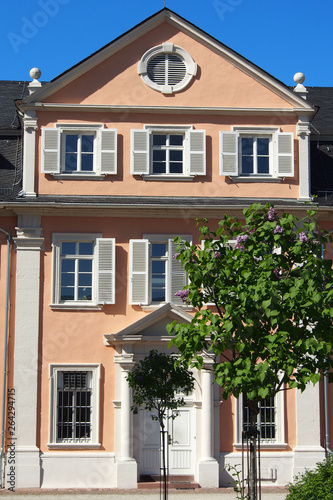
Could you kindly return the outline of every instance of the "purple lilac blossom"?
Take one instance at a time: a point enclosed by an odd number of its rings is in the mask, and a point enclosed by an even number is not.
[[[274,271],[273,271],[275,275],[278,279],[282,279],[282,273],[280,269],[274,269]]]
[[[180,254],[180,252],[179,252],[175,254],[174,254],[173,258],[176,259]]]
[[[175,293],[175,296],[177,296],[181,298],[183,302],[186,302],[187,301],[188,293],[189,295],[189,290],[180,290]]]
[[[245,234],[246,235],[241,235],[237,236],[236,243],[234,248],[237,248],[242,250],[244,247],[245,246],[241,244],[245,242],[246,242],[249,237],[249,235]]]
[[[274,234],[282,234],[283,232],[283,228],[279,225],[277,225],[274,230]]]
[[[274,221],[276,217],[277,213],[275,209],[272,207],[270,207],[268,213],[267,212],[267,217],[269,221]]]
[[[215,251],[214,255],[214,259],[215,258],[221,257],[221,253],[217,251]]]
[[[308,237],[307,237],[305,232],[302,231],[299,235],[299,236],[301,243],[307,243],[308,241]]]

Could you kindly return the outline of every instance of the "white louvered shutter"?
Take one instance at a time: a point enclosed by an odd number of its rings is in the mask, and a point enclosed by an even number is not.
[[[187,283],[187,277],[186,272],[181,263],[180,260],[173,258],[177,251],[177,247],[178,243],[175,243],[173,239],[169,239],[168,242],[169,266],[169,274],[170,288],[169,286],[170,293],[169,302],[179,305],[185,305],[181,298],[175,295],[176,292],[182,290]]]
[[[41,172],[45,174],[55,174],[60,173],[60,129],[54,128],[42,128],[42,155]]]
[[[293,133],[278,133],[277,138],[277,143],[278,147],[277,150],[278,154],[277,167],[277,175],[280,177],[294,177],[294,144]]]
[[[149,130],[131,130],[131,174],[138,175],[149,174]]]
[[[117,174],[117,130],[113,129],[100,130],[100,163],[99,161],[100,169],[100,173],[113,175]]]
[[[98,238],[97,241],[97,304],[115,304],[115,238]]]
[[[235,132],[220,132],[220,175],[231,176],[238,176],[238,134]]]
[[[205,130],[191,130],[188,132],[189,136],[189,175],[206,175],[206,139]]]
[[[129,295],[129,303],[132,305],[148,305],[148,290],[149,268],[149,261],[148,248],[149,242],[145,238],[140,240],[130,240],[130,272]]]

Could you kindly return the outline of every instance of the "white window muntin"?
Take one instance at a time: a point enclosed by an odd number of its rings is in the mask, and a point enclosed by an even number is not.
[[[61,171],[66,174],[90,174],[96,171],[96,154],[97,144],[96,131],[92,130],[63,130],[61,134]]]
[[[56,128],[60,128],[60,170],[61,174],[66,174],[74,176],[77,175],[92,175],[100,172],[98,162],[100,146],[100,138],[99,133],[104,127],[103,125],[81,124],[56,124]],[[77,135],[78,139],[79,153],[81,153],[82,147],[82,136],[93,136],[93,161],[92,170],[88,171],[84,171],[81,167],[82,164],[81,159],[81,154],[78,155],[78,169],[71,171],[66,168],[66,138],[71,135]]]
[[[164,43],[154,47],[145,52],[138,64],[138,73],[141,77],[144,83],[151,88],[164,94],[170,94],[181,91],[188,85],[197,72],[197,65],[187,51],[171,43]],[[157,58],[160,71],[151,79],[149,75],[149,63]],[[174,59],[176,62],[169,61],[169,59]]]
[[[154,175],[181,175],[184,173],[185,161],[185,134],[181,133],[159,132],[155,131],[150,136],[150,142],[151,156],[150,160],[151,164],[151,173]]]
[[[261,438],[261,447],[266,448],[272,447],[273,448],[282,448],[286,447],[285,438],[284,408],[284,391],[281,391],[276,394],[274,399],[275,409],[274,413],[275,425],[275,439],[267,439]],[[240,447],[242,443],[243,419],[243,396],[241,395],[236,401],[236,427],[235,446]],[[260,416],[257,422],[260,423]]]
[[[48,447],[51,448],[100,448],[99,437],[99,422],[100,400],[100,364],[50,364],[50,412],[49,435],[49,440]],[[58,389],[61,384],[61,380],[62,374],[67,372],[86,372],[88,376],[88,384],[91,392],[90,407],[90,436],[81,438],[68,438],[63,439],[57,438],[58,410]]]
[[[193,126],[171,126],[169,127],[163,126],[145,125],[144,129],[149,132],[149,172],[150,177],[155,176],[162,176],[164,175],[168,177],[189,176],[189,139],[187,133],[188,130],[193,130]],[[154,152],[159,148],[154,145],[154,135],[166,136],[168,144],[158,149],[166,151],[165,164],[166,162],[166,169],[165,173],[154,173]],[[177,151],[182,151],[182,168],[180,173],[176,173],[170,172],[170,150]],[[170,136],[178,136],[183,138],[181,146],[174,146],[170,145]]]
[[[276,155],[276,148],[277,134],[280,129],[278,128],[257,128],[259,129],[244,127],[233,127],[233,131],[237,132],[238,140],[238,155],[239,175],[242,176],[267,176],[276,177],[277,173],[276,165],[274,159]],[[253,139],[253,170],[252,174],[243,173],[242,168],[242,138],[247,139]],[[268,147],[269,157],[269,173],[258,173],[258,139],[268,139],[269,143]]]

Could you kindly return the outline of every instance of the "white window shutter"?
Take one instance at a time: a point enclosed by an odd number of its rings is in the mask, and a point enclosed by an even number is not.
[[[97,240],[97,304],[115,304],[115,238],[98,238]]]
[[[106,129],[100,131],[100,163],[99,161],[100,169],[100,173],[113,175],[117,174],[117,129]]]
[[[188,132],[189,138],[189,175],[206,175],[206,139],[205,130],[191,130]]]
[[[277,133],[277,142],[278,146],[277,151],[278,155],[277,164],[277,175],[280,177],[294,177],[294,142],[293,133]]]
[[[220,175],[231,176],[238,176],[238,136],[237,132],[220,132]]]
[[[182,290],[187,283],[187,277],[186,272],[182,265],[180,260],[174,258],[175,253],[176,255],[178,243],[175,243],[173,239],[169,239],[168,242],[169,266],[170,277],[170,286],[169,288],[170,292],[169,302],[179,305],[185,305],[181,297],[175,296],[175,292]]]
[[[140,175],[149,174],[149,130],[131,130],[131,175]]]
[[[149,243],[147,239],[143,239],[139,240],[130,240],[130,272],[129,295],[129,303],[132,305],[148,305],[148,290],[149,268],[149,262],[148,247]]]
[[[60,129],[54,128],[42,128],[42,153],[41,172],[45,174],[55,174],[60,173]]]

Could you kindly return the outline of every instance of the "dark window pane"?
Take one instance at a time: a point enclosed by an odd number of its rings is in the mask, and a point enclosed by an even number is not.
[[[66,153],[65,158],[65,171],[71,172],[77,170],[77,154],[71,153]]]
[[[92,260],[79,260],[79,272],[92,272]]]
[[[62,287],[61,288],[61,300],[63,301],[70,300],[74,300],[74,288]]]
[[[170,145],[177,145],[182,146],[183,144],[183,135],[170,135]]]
[[[152,286],[155,288],[164,288],[165,284],[165,275],[153,275],[152,278]]]
[[[89,242],[80,242],[79,245],[79,255],[93,255],[93,243]]]
[[[88,287],[82,287],[84,288],[79,287],[78,290],[78,300],[92,300],[92,289]]]
[[[157,289],[153,289],[152,292],[152,301],[155,302],[161,302],[165,301],[165,291],[163,290]]]
[[[152,273],[158,273],[160,274],[165,272],[165,261],[160,260],[158,261],[152,261]]]
[[[75,268],[75,260],[73,259],[62,259],[61,264],[61,271],[64,273],[74,272]]]
[[[93,149],[94,135],[82,135],[82,139],[81,150],[83,153],[88,152],[93,152]]]
[[[258,163],[258,174],[269,174],[269,158],[267,157],[258,157],[257,161]]]
[[[165,256],[167,247],[168,246],[164,243],[153,243],[152,246],[152,256],[154,257]]]
[[[181,174],[183,171],[183,167],[182,163],[170,163],[169,169],[170,167],[170,173],[177,174]]]
[[[241,154],[244,155],[252,155],[253,153],[253,138],[242,138],[241,141]]]
[[[77,152],[78,148],[77,147],[78,139],[78,135],[76,134],[72,135],[70,134],[66,134],[66,140],[65,151],[68,152]]]
[[[89,172],[93,171],[93,155],[91,154],[82,154],[81,159],[81,171],[85,172]]]
[[[242,157],[242,174],[252,174],[253,172],[253,157],[249,157],[245,156],[246,157]]]
[[[157,150],[153,150],[153,162],[162,162],[166,161],[166,150],[163,150],[159,149]]]
[[[269,139],[267,138],[258,138],[257,141],[257,155],[269,155]]]
[[[153,137],[153,145],[165,145],[166,143],[166,138],[167,136],[163,134],[163,135],[158,134],[154,134]]]
[[[76,253],[76,243],[74,242],[62,242],[61,247],[61,254],[64,255],[75,255]]]
[[[91,287],[92,285],[92,275],[90,274],[80,274],[79,277],[79,286],[82,287]]]
[[[153,166],[153,173],[156,174],[161,174],[166,173],[166,163],[155,163],[154,161]]]
[[[181,150],[170,150],[170,161],[178,162],[182,162],[183,160],[183,151]]]
[[[62,287],[66,287],[71,286],[69,287],[74,287],[75,279],[75,275],[72,273],[68,274],[62,273],[61,278],[61,283]]]

